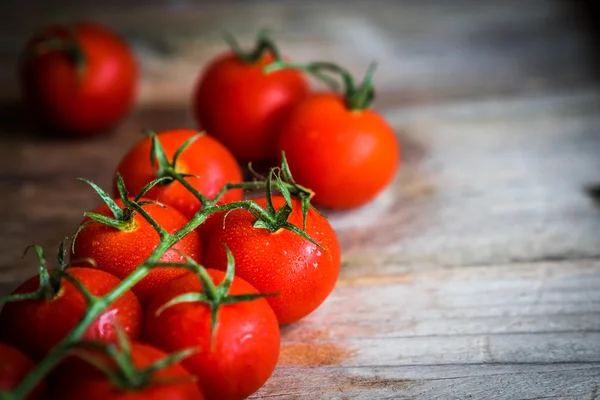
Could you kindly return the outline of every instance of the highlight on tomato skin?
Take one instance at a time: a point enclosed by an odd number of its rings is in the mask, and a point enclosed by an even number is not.
[[[45,27],[31,38],[24,48],[20,58],[19,67],[20,86],[25,105],[35,120],[41,124],[45,133],[51,132],[75,136],[88,136],[107,132],[119,123],[133,107],[137,95],[139,72],[135,54],[128,44],[114,31],[96,22],[81,21],[71,25],[52,25]]]
[[[18,385],[21,381],[35,366],[34,362],[26,355],[18,349],[5,343],[0,342],[0,392],[12,389]],[[34,400],[43,399],[47,389],[45,379],[24,399],[27,400]]]
[[[312,209],[308,210],[305,233],[320,244],[321,248],[295,233],[285,229],[281,229],[273,233],[266,229],[254,227],[255,216],[246,210],[237,209],[226,213],[226,223],[222,223],[225,214],[220,214],[220,221],[213,221],[206,239],[204,261],[205,267],[224,270],[227,264],[226,255],[223,244],[230,248],[236,262],[236,275],[253,285],[259,292],[277,293],[277,296],[268,296],[267,300],[276,314],[280,324],[288,324],[297,321],[313,312],[318,306],[322,304],[332,291],[338,278],[341,262],[340,248],[336,233],[325,218]],[[299,228],[303,228],[303,219],[300,200],[292,198],[292,212],[288,219],[289,223]],[[279,210],[285,203],[283,196],[272,196],[274,208]],[[266,204],[266,197],[254,199],[263,209]]]
[[[212,198],[221,190],[226,183],[242,183],[242,172],[235,158],[225,146],[209,134],[190,129],[171,129],[156,133],[156,138],[163,149],[169,163],[173,163],[173,158],[178,149],[188,140],[193,140],[179,155],[174,165],[164,166],[151,163],[152,138],[148,137],[141,140],[132,146],[118,164],[117,171],[122,177],[128,192],[130,196],[134,196],[146,185],[156,179],[167,175],[158,174],[156,169],[172,167],[177,173],[195,175],[184,178],[187,182],[206,197]],[[179,182],[171,182],[156,185],[145,194],[146,198],[174,207],[190,220],[201,208],[201,203],[192,193]],[[242,200],[243,192],[239,189],[227,191],[218,204]],[[113,185],[113,196],[118,196],[116,181]]]
[[[12,301],[5,304],[0,312],[0,339],[21,348],[36,360],[40,360],[76,326],[87,309],[86,300],[79,290],[67,278],[62,278],[56,295],[49,299]],[[140,336],[142,327],[143,311],[136,297],[131,291],[127,291],[118,299],[106,308],[102,313],[87,329],[83,335],[83,339],[96,340],[107,342],[117,342],[117,326],[121,327],[126,335],[134,339]],[[65,270],[83,285],[92,295],[103,296],[120,283],[118,278],[104,271],[85,267],[70,267]],[[26,281],[15,290],[13,294],[33,293],[39,288],[40,278],[36,276]]]
[[[188,293],[205,293],[196,273],[188,273],[164,285],[157,291],[147,307],[144,334],[144,340],[168,352],[172,352],[190,347],[198,347],[199,351],[182,361],[183,365],[198,378],[198,384],[208,400],[240,400],[248,397],[264,385],[275,369],[278,360],[280,348],[280,331],[276,316],[264,297],[260,297],[247,301],[229,302],[225,301],[218,307],[216,323],[213,332],[211,308],[207,303],[201,301],[181,302],[164,309],[164,305],[178,296]],[[228,292],[232,296],[252,295],[258,293],[254,287],[238,276],[234,276]],[[206,271],[213,285],[221,284],[225,278],[225,272],[208,269]]]

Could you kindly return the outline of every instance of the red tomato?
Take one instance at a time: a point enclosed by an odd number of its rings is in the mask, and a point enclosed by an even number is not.
[[[185,178],[189,183],[200,192],[210,198],[217,194],[226,183],[242,183],[242,173],[235,159],[223,145],[209,135],[203,134],[185,149],[176,162],[176,170],[181,173],[193,174],[199,176]],[[147,184],[157,178],[150,162],[151,138],[146,138],[135,145],[124,157],[117,168],[117,172],[121,174],[130,195],[134,196]],[[174,207],[190,219],[201,209],[201,204],[197,198],[179,182],[173,182],[166,185],[157,185],[144,195],[146,197]],[[158,138],[170,162],[175,152],[185,141],[198,134],[197,130],[177,129],[162,132],[158,134]],[[237,201],[242,199],[242,190],[229,190],[221,200],[221,203]],[[118,193],[115,185],[115,195]]]
[[[340,209],[356,207],[370,201],[390,183],[397,169],[399,161],[399,145],[393,130],[380,115],[370,109],[351,111],[347,109],[342,98],[334,94],[315,94],[303,101],[291,114],[281,126],[278,139],[278,149],[284,151],[291,171],[298,183],[309,188],[315,192],[314,203],[327,207]]]
[[[96,222],[89,225],[79,232],[74,245],[74,253],[70,256],[73,260],[89,258],[94,260],[98,269],[103,270],[123,279],[127,276],[149,257],[160,241],[159,233],[148,223],[144,217],[136,213],[134,217],[135,226],[132,230],[124,231]],[[185,273],[185,269],[177,268],[158,268],[151,272],[133,287],[133,291],[143,305],[154,290],[175,277]],[[185,258],[181,253],[186,254],[198,262],[201,260],[202,248],[199,236],[196,232],[192,231],[168,250],[160,259],[165,262],[186,262]],[[169,233],[174,233],[189,221],[186,217],[173,208],[164,208],[159,205],[149,204],[142,207],[153,219]],[[109,207],[105,204],[97,208],[94,212],[106,216],[113,217]],[[121,199],[115,201],[120,208],[124,207]],[[85,218],[82,224],[92,220]]]
[[[167,351],[174,351],[197,345],[202,350],[181,362],[189,371],[197,375],[199,385],[207,398],[217,400],[232,400],[245,398],[255,392],[268,380],[275,368],[278,359],[280,346],[280,334],[277,320],[267,301],[263,298],[219,306],[215,336],[211,343],[211,311],[209,306],[202,302],[180,303],[167,308],[157,316],[156,312],[158,308],[178,295],[191,292],[201,292],[202,288],[197,276],[189,273],[168,283],[155,293],[147,309],[145,331],[145,340]],[[239,277],[235,277],[229,291],[231,295],[257,293],[253,287]],[[209,275],[215,284],[221,283],[225,275],[222,271],[208,270]]]
[[[245,209],[237,209],[228,213],[224,224],[213,224],[204,255],[204,262],[207,267],[223,270],[226,268],[226,254],[223,243],[230,248],[235,260],[236,275],[247,281],[260,292],[280,294],[267,299],[278,318],[280,325],[296,321],[312,312],[325,300],[332,290],[338,277],[341,262],[339,245],[336,234],[326,219],[313,210],[309,210],[307,217],[306,233],[327,250],[322,250],[309,241],[288,230],[281,229],[274,233],[264,229],[252,227],[255,217]],[[288,222],[302,229],[302,215],[300,202],[293,198],[293,210]],[[273,196],[273,205],[278,210],[285,202],[284,197]],[[264,208],[266,199],[260,198],[255,201]]]
[[[36,119],[52,128],[65,133],[86,135],[101,132],[111,128],[119,122],[131,108],[135,99],[138,81],[138,69],[134,55],[126,43],[114,32],[96,23],[80,22],[71,27],[57,25],[47,27],[30,40],[23,53],[20,66],[21,87],[24,99]]]
[[[88,365],[81,366],[81,362],[71,363],[67,369],[61,370],[61,374],[53,384],[53,393],[56,400],[143,400],[203,400],[204,397],[197,385],[193,382],[191,374],[179,364],[173,364],[159,370],[152,375],[148,385],[140,388],[119,389],[100,371]],[[137,343],[131,343],[131,355],[134,366],[139,369],[145,368],[166,357],[166,353],[148,345]]]
[[[206,68],[198,79],[193,95],[193,110],[197,123],[231,150],[235,157],[243,161],[256,161],[274,158],[275,144],[277,129],[284,117],[304,98],[308,95],[309,86],[301,72],[289,69],[265,74],[261,69],[274,61],[273,55],[266,53],[256,63],[246,63],[232,52],[226,52],[217,58]]]
[[[0,338],[24,350],[36,359],[40,359],[75,327],[86,311],[87,305],[80,291],[64,277],[60,282],[60,288],[54,298],[46,300],[25,300],[6,303],[0,313]],[[83,337],[89,339],[116,342],[118,338],[116,324],[120,325],[130,338],[137,338],[140,334],[142,319],[142,309],[135,295],[128,291],[107,308],[87,329]],[[104,296],[120,282],[118,278],[106,272],[90,268],[81,268],[67,268],[67,272],[79,280],[93,295]],[[34,293],[39,287],[39,276],[29,279],[14,291],[14,293]]]
[[[0,392],[11,389],[17,386],[21,381],[34,367],[34,362],[28,357],[20,351],[13,347],[3,343],[0,343]],[[44,391],[45,391],[45,384],[43,381],[26,398],[26,400],[30,400],[41,399]]]

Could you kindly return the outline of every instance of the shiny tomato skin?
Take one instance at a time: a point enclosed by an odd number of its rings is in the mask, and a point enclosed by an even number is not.
[[[189,177],[185,179],[204,195],[210,198],[217,194],[226,183],[242,183],[242,172],[234,157],[222,144],[208,134],[203,134],[186,148],[178,159],[176,166],[177,172],[198,175],[198,177]],[[116,171],[122,176],[130,196],[134,196],[148,183],[156,179],[154,171],[150,162],[151,140],[147,138],[137,142],[122,159]],[[174,207],[191,219],[201,208],[201,204],[196,197],[179,182],[174,182],[166,185],[156,186],[146,193],[146,197]],[[175,129],[158,133],[158,138],[164,148],[167,158],[171,161],[175,152],[185,141],[200,133],[194,130],[184,129]],[[227,191],[219,203],[225,203],[242,200],[243,194],[241,189]],[[116,185],[113,193],[117,194]]]
[[[279,124],[296,105],[309,94],[309,88],[307,81],[301,72],[289,69],[276,71],[266,74],[262,72],[263,68],[274,61],[272,54],[265,54],[257,63],[246,63],[232,52],[226,52],[215,58],[199,76],[192,98],[193,113],[199,126],[206,130],[230,149],[237,159],[244,162],[275,159],[275,137]]]
[[[77,65],[64,50],[44,50],[44,42],[51,40],[68,40],[71,36],[69,27],[60,25],[48,26],[30,40],[27,44],[21,57],[20,70],[21,91],[25,102],[36,120],[50,128],[62,133],[84,136],[103,132],[112,128],[125,117],[132,107],[136,97],[138,82],[138,66],[134,54],[125,41],[113,31],[97,23],[89,22],[80,22],[71,27],[74,37],[83,54],[85,65],[81,76],[78,75]]]
[[[237,209],[228,213],[224,225],[214,223],[205,248],[204,263],[206,267],[222,270],[226,269],[226,254],[222,243],[226,244],[231,250],[236,262],[236,275],[250,283],[260,292],[279,294],[267,299],[278,318],[280,324],[287,324],[297,321],[315,310],[330,294],[338,278],[341,260],[340,249],[336,234],[325,218],[312,209],[308,212],[306,233],[327,250],[322,250],[312,243],[289,230],[282,229],[274,233],[267,230],[252,227],[255,217],[246,210]],[[293,198],[293,210],[288,222],[302,229],[302,215],[300,202]],[[273,204],[277,210],[286,202],[281,196],[273,196]],[[266,199],[260,198],[255,201],[264,208]]]
[[[197,376],[199,385],[208,400],[233,400],[245,398],[259,389],[268,379],[275,369],[279,355],[280,345],[280,332],[276,317],[268,303],[264,298],[220,306],[214,340],[211,344],[211,324],[210,309],[205,303],[195,302],[177,304],[164,310],[160,315],[156,316],[156,309],[179,294],[202,291],[198,277],[189,273],[170,282],[156,292],[146,311],[145,340],[166,351],[171,352],[192,346],[200,346],[200,352],[186,359],[182,363],[189,371]],[[236,276],[228,294],[239,294],[256,293],[256,289],[242,279]],[[214,283],[220,284],[225,275],[222,271],[207,270]]]
[[[95,261],[95,268],[111,273],[121,279],[126,277],[150,256],[161,240],[156,230],[137,212],[134,217],[137,225],[135,229],[128,231],[122,231],[96,222],[92,223],[80,231],[75,241],[74,251],[71,256],[73,260],[89,258]],[[152,271],[132,288],[143,306],[154,290],[170,280],[184,273],[185,269],[175,268],[157,268]],[[185,258],[181,253],[188,255],[197,262],[201,262],[202,252],[201,241],[197,232],[192,231],[168,250],[159,260],[166,262],[186,262]],[[149,204],[143,206],[153,219],[169,233],[174,233],[190,221],[173,207],[164,208],[155,204]],[[92,212],[112,217],[112,214],[107,205],[103,204]],[[124,207],[121,199],[115,201],[120,208]],[[81,224],[92,221],[86,217]]]
[[[77,325],[88,307],[83,296],[75,286],[66,279],[61,279],[60,288],[56,296],[49,300],[26,300],[6,303],[0,313],[0,337],[5,341],[12,344],[25,351],[36,360],[40,359],[69,333]],[[140,304],[134,294],[128,291],[112,304],[91,324],[83,335],[84,339],[114,342],[118,340],[116,325],[120,325],[128,336],[135,339],[140,336],[143,314]],[[119,284],[120,279],[106,272],[88,267],[71,267],[66,270],[76,278],[94,295],[103,296]],[[29,293],[39,289],[39,277],[35,275],[16,289],[13,293]]]
[[[16,348],[4,343],[0,343],[0,392],[11,389],[18,385],[25,376],[34,368],[35,364],[29,357]],[[24,400],[34,400],[41,399],[46,389],[46,385],[43,380]]]
[[[279,131],[277,146],[279,151],[284,151],[291,171],[298,183],[309,188],[315,192],[314,203],[331,209],[346,209],[356,207],[367,203],[380,193],[392,180],[396,172],[400,157],[399,145],[393,130],[379,114],[372,110],[350,111],[346,108],[342,98],[335,94],[319,93],[308,98],[297,107],[282,125]]]
[[[56,374],[52,383],[53,400],[78,400],[82,399],[91,400],[204,400],[205,398],[198,387],[192,380],[192,375],[183,367],[179,363],[167,366],[161,369],[153,375],[153,379],[172,379],[177,381],[170,383],[151,383],[143,389],[135,389],[123,390],[114,386],[104,373],[89,364],[83,364],[78,360],[63,367],[60,371],[60,375]],[[166,357],[166,353],[149,345],[136,342],[132,342],[131,347],[131,352],[133,363],[136,368],[144,368]]]

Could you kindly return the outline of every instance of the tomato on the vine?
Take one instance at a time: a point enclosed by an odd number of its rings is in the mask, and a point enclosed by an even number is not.
[[[0,343],[0,392],[11,389],[18,385],[23,378],[34,368],[35,364],[30,358],[17,349],[4,343]],[[42,381],[26,398],[26,400],[32,400],[41,399],[47,385]]]
[[[225,270],[227,260],[223,243],[230,248],[236,263],[236,275],[247,281],[259,291],[279,295],[266,298],[277,315],[280,324],[287,324],[298,320],[315,310],[331,292],[338,278],[340,267],[340,249],[336,234],[326,219],[314,210],[309,208],[306,218],[306,234],[323,247],[321,248],[294,232],[281,228],[274,232],[267,229],[253,227],[256,217],[246,209],[237,209],[221,215],[221,223],[212,223],[204,254],[204,264],[209,268]],[[300,201],[292,198],[292,211],[288,219],[289,223],[301,229],[303,228],[303,215]],[[286,202],[282,196],[272,196],[274,209],[280,209]],[[265,207],[267,198],[254,199],[260,206]]]
[[[94,260],[96,268],[110,273],[123,280],[148,258],[160,242],[160,237],[157,231],[141,214],[129,209],[124,222],[124,227],[120,229],[94,221],[88,216],[82,222],[82,226],[86,224],[78,233],[74,241],[73,252],[71,256],[73,260],[88,258]],[[156,268],[134,286],[132,289],[143,306],[154,290],[174,278],[186,272],[182,268]],[[186,255],[197,261],[201,261],[202,247],[197,231],[192,231],[165,252],[159,261],[166,262],[184,262]],[[159,225],[169,233],[174,233],[190,221],[173,207],[166,207],[156,204],[145,204],[141,207]],[[113,212],[106,203],[94,210],[94,213],[109,217],[113,217]],[[120,199],[114,201],[118,207],[124,208],[124,202]],[[144,201],[143,197],[140,202]]]
[[[65,277],[60,277],[56,270],[50,272],[51,279],[46,283],[45,294],[38,299],[24,300],[17,300],[6,303],[0,312],[0,338],[8,343],[12,344],[23,350],[36,359],[40,359],[69,333],[79,322],[84,315],[88,305],[80,290]],[[117,329],[121,328],[132,339],[140,336],[143,314],[140,304],[133,293],[127,291],[113,303],[109,305],[95,321],[91,323],[82,337],[86,339],[114,342],[118,339]],[[88,267],[69,267],[65,271],[80,282],[92,295],[99,296],[107,295],[121,280],[106,272]],[[35,276],[26,281],[12,293],[16,295],[37,292],[40,288],[41,276]]]
[[[374,97],[374,90],[372,84],[373,66],[360,86],[355,87],[353,79],[347,70],[330,63],[312,63],[302,67],[310,73],[322,71],[337,72],[342,76],[346,86],[344,95],[333,93],[314,93],[302,101],[281,124],[277,138],[277,147],[279,154],[283,151],[296,181],[314,191],[314,204],[334,209],[345,209],[360,206],[375,198],[392,180],[396,172],[400,157],[400,148],[394,131],[381,115],[369,107]]]
[[[284,151],[290,167],[298,183],[310,188],[315,192],[314,203],[327,207],[340,209],[356,207],[364,204],[371,200],[389,184],[395,174],[399,160],[399,148],[394,131],[379,114],[369,109],[354,111],[348,110],[341,96],[334,94],[315,94],[301,103],[281,126],[277,144],[279,150]]]
[[[89,135],[105,131],[115,126],[130,110],[135,99],[138,83],[138,68],[134,54],[126,42],[113,31],[96,23],[88,22],[81,22],[71,26],[55,25],[47,27],[33,37],[27,44],[21,57],[20,68],[21,88],[25,103],[39,122],[52,129],[74,135]]]
[[[125,380],[124,387],[120,387],[103,372],[92,366],[78,361],[63,368],[52,383],[53,400],[78,400],[82,399],[91,400],[204,400],[204,396],[194,381],[192,375],[178,363],[165,366],[148,375],[142,375],[132,378],[126,376],[119,380]],[[133,342],[130,349],[131,365],[134,374],[154,364],[167,357],[166,353],[154,347],[141,343]],[[111,370],[118,374],[113,361]],[[90,353],[90,355],[97,357],[97,353]],[[127,382],[128,377],[132,382]]]
[[[293,70],[285,70],[264,74],[262,69],[279,58],[278,50],[270,40],[261,35],[253,52],[245,53],[234,42],[230,43],[233,49],[218,56],[203,70],[197,81],[192,98],[193,113],[199,126],[215,137],[231,150],[237,159],[243,161],[255,161],[275,159],[275,142],[277,129],[280,123],[296,104],[308,95],[309,89],[307,81],[301,73]]]
[[[171,168],[180,174],[188,174],[193,175],[184,178],[190,185],[208,198],[215,196],[223,187],[227,183],[240,183],[242,179],[241,169],[228,149],[215,139],[207,134],[200,134],[196,131],[188,129],[175,129],[157,133],[156,138],[162,147],[167,160],[162,160],[163,166],[159,158],[153,166],[151,159],[153,141],[151,137],[143,139],[130,149],[120,162],[117,171],[122,176],[130,195],[134,197],[144,186],[158,177],[157,170]],[[156,185],[144,197],[175,207],[190,219],[201,209],[201,202],[180,182],[172,181]],[[242,189],[228,190],[219,202],[224,203],[242,200]],[[198,137],[182,150],[174,162],[174,156],[179,148],[188,140],[192,140],[196,136]]]
[[[229,288],[213,287],[205,292],[197,275],[189,273],[170,282],[159,289],[150,302],[146,312],[145,340],[167,351],[174,351],[198,345],[199,352],[183,360],[182,364],[198,378],[198,383],[207,399],[214,400],[233,400],[245,398],[259,389],[268,379],[274,370],[278,359],[280,346],[280,333],[276,317],[265,298],[260,297],[249,300],[226,301],[222,296],[226,295],[232,300],[237,296],[257,295],[256,289],[239,277],[234,277]],[[180,295],[189,293],[201,293],[210,300],[181,302],[163,309],[164,305]],[[225,278],[224,272],[213,270],[206,270],[209,279],[215,284],[222,282]],[[210,301],[218,307],[213,319]]]

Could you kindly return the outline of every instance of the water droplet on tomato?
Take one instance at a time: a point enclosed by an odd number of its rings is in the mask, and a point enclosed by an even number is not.
[[[92,246],[96,247],[100,245],[100,242],[97,240],[95,240],[92,242]]]

